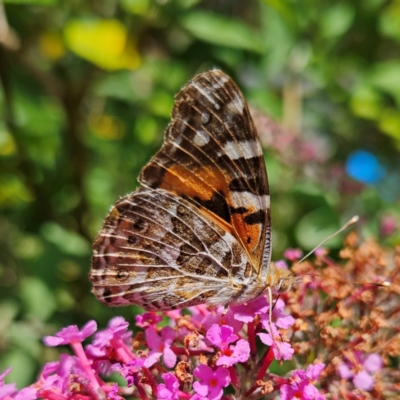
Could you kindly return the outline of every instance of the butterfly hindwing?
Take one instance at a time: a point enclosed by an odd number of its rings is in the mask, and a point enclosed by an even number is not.
[[[172,309],[186,307],[207,302],[213,304],[226,304],[240,296],[249,270],[249,264],[246,254],[234,237],[220,228],[217,224],[203,216],[191,203],[163,190],[150,190],[142,189],[120,199],[115,205],[106,219],[102,230],[95,241],[91,277],[96,295],[101,301],[112,306],[136,304],[150,310]],[[232,270],[235,275],[235,285],[230,274]]]

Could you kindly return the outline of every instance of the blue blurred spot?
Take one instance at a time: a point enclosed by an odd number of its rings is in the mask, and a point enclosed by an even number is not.
[[[367,151],[362,150],[358,150],[350,154],[347,160],[346,165],[346,170],[349,176],[361,182],[368,184],[373,184],[377,182],[383,178],[386,172],[383,166],[379,162],[375,155]]]

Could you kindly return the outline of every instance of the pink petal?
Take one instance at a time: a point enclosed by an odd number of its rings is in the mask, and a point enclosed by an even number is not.
[[[219,386],[210,386],[209,389],[208,400],[217,400],[221,399],[223,393],[223,389]]]
[[[222,344],[224,348],[227,347],[228,344],[234,342],[238,339],[238,336],[234,334],[233,333],[233,328],[227,325],[222,325],[221,328],[221,336]]]
[[[313,380],[317,380],[321,373],[325,367],[325,364],[323,363],[319,363],[315,364],[309,365],[306,371],[306,374],[309,379]]]
[[[197,378],[201,379],[202,380],[207,380],[211,379],[214,375],[214,373],[212,369],[208,366],[204,364],[199,364],[195,369],[193,372],[193,375]]]
[[[232,307],[232,311],[234,312],[234,318],[239,321],[246,323],[253,321],[255,316],[267,312],[269,309],[269,305],[267,300],[265,296],[261,296],[245,305],[243,305]]]
[[[161,352],[157,352],[152,350],[153,351],[150,351],[148,356],[144,363],[144,366],[148,368],[155,364],[157,362],[158,362],[162,354]]]
[[[292,316],[288,315],[284,315],[286,316],[280,316],[276,321],[276,325],[281,328],[283,329],[287,329],[293,325],[294,325],[295,321],[295,320]]]
[[[162,374],[162,378],[169,388],[176,390],[179,388],[179,382],[175,374],[174,374],[170,372]]]
[[[293,392],[290,386],[291,385],[285,384],[280,387],[280,394],[281,400],[292,400],[293,398]]]
[[[96,321],[92,320],[91,320],[84,325],[80,332],[80,337],[81,341],[82,341],[93,334],[97,329],[97,325]]]
[[[373,387],[375,382],[371,375],[367,374],[369,373],[365,371],[361,371],[357,373],[353,379],[353,382],[355,386],[359,389],[367,391],[371,390]]]
[[[212,344],[215,346],[220,347],[221,345],[221,327],[217,324],[213,324],[208,330],[206,334],[206,337],[210,342]]]
[[[162,351],[164,345],[162,340],[158,334],[152,327],[148,327],[145,332],[146,340],[147,343],[150,349],[158,351]]]
[[[232,357],[236,358],[238,361],[242,362],[246,362],[248,359],[250,355],[250,347],[249,343],[245,340],[244,339],[240,339],[237,343],[233,350],[233,352]]]
[[[18,390],[15,383],[10,383],[8,384],[4,384],[0,386],[0,399],[2,399],[7,396],[11,396],[15,395],[18,391]]]
[[[325,396],[321,394],[315,386],[311,384],[308,384],[304,387],[303,392],[303,396],[302,398],[306,400],[325,400]]]
[[[265,344],[269,346],[272,346],[274,342],[270,334],[262,333],[258,333],[257,336],[259,336],[260,340]]]
[[[168,390],[165,384],[159,384],[157,387],[157,399],[160,400],[169,400],[172,398],[172,394],[170,390]]]
[[[289,343],[285,342],[278,342],[273,348],[274,355],[276,360],[290,360],[292,357],[294,353],[294,349],[291,347]]]
[[[163,356],[164,364],[169,368],[170,368],[174,367],[176,362],[177,358],[176,354],[168,347],[165,347],[163,354]]]
[[[43,339],[44,344],[49,347],[52,347],[64,344],[66,344],[65,339],[54,336],[45,336]]]
[[[343,379],[349,379],[353,377],[354,375],[354,374],[346,363],[343,363],[339,365],[337,370],[339,374],[339,376]]]
[[[280,269],[288,269],[288,266],[285,260],[279,260],[275,262],[275,266]]]
[[[196,392],[198,394],[202,396],[207,396],[209,388],[208,385],[202,382],[198,381],[197,381],[193,383],[193,388]]]
[[[378,371],[382,368],[383,362],[381,357],[377,354],[371,354],[366,357],[366,358],[363,364],[364,364],[364,368],[370,373],[374,373]]]
[[[226,368],[218,367],[216,371],[215,372],[215,377],[217,378],[218,384],[219,385],[223,387],[227,387],[230,384],[231,380],[230,372]]]
[[[162,327],[161,333],[163,341],[166,346],[168,346],[172,343],[175,338],[175,332],[173,328],[168,326],[167,326],[163,328]]]

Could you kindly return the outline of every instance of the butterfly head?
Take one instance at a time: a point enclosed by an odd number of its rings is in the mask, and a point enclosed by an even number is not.
[[[276,267],[275,263],[271,262],[270,269],[274,277],[273,281],[271,285],[278,293],[283,293],[288,291],[294,286],[298,283],[299,279],[293,272],[287,269],[279,268]]]

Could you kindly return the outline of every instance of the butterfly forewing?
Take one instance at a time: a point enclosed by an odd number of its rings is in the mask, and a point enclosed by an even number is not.
[[[227,224],[233,233],[246,249],[252,262],[255,275],[259,274],[263,255],[270,255],[270,240],[266,236],[270,229],[269,192],[263,153],[246,103],[240,91],[234,82],[221,71],[215,70],[197,76],[177,95],[172,114],[172,120],[166,132],[165,142],[162,148],[140,174],[140,182],[153,188],[161,187],[178,195],[185,197]]]
[[[221,71],[213,70],[197,76],[176,95],[171,122],[166,131],[163,147],[143,169],[139,178],[141,186],[137,191],[120,199],[112,209],[95,241],[92,267],[90,276],[96,296],[110,306],[136,304],[150,310],[180,308],[203,303],[213,305],[239,303],[255,298],[265,290],[270,258],[270,239],[271,227],[268,184],[263,155],[246,103],[240,91],[230,78]]]

